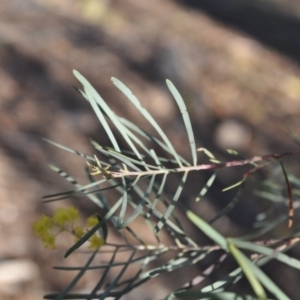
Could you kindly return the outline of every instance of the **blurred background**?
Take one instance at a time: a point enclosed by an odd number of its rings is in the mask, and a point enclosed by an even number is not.
[[[62,252],[67,246],[62,243],[58,251],[45,250],[39,241],[33,237],[30,226],[42,213],[51,213],[56,204],[41,204],[41,196],[70,189],[69,185],[48,169],[49,163],[59,166],[81,181],[87,181],[84,171],[85,161],[41,141],[44,137],[91,155],[95,154],[88,138],[92,138],[106,146],[108,139],[89,106],[72,87],[80,86],[71,73],[73,69],[80,71],[95,87],[116,113],[135,122],[145,129],[151,131],[146,123],[111,83],[110,77],[117,77],[129,87],[160,124],[181,154],[189,158],[190,152],[185,139],[185,130],[176,106],[165,84],[165,78],[170,79],[182,94],[191,117],[198,147],[205,147],[223,158],[226,147],[237,150],[248,156],[291,150],[297,148],[286,132],[289,130],[300,136],[300,3],[293,0],[209,0],[162,1],[114,0],[12,0],[0,2],[0,227],[0,299],[42,299],[44,293],[61,290],[73,276],[52,269],[52,265],[63,264]],[[225,235],[250,229],[257,209],[251,199],[246,199],[232,213],[216,226]],[[269,273],[276,272],[275,280],[292,299],[300,293],[299,272],[278,264]],[[178,284],[172,274],[168,280],[155,282],[155,289],[150,285],[144,288],[142,295],[137,292],[130,299],[160,299]],[[212,194],[195,209],[204,219],[212,216],[225,205],[217,192]],[[237,175],[229,171],[215,184],[224,187],[237,181]],[[93,213],[96,207],[82,199],[79,205],[86,215]],[[297,175],[299,158],[294,157],[289,170]],[[80,290],[88,290],[91,278],[81,283]],[[183,201],[188,203],[191,191],[185,191]],[[67,263],[77,265],[76,257],[71,256]]]

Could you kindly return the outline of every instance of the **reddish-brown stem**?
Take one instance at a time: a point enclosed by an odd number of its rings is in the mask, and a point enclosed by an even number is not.
[[[254,157],[242,160],[237,160],[225,163],[203,164],[196,166],[187,166],[178,168],[170,169],[159,169],[143,171],[129,171],[121,169],[118,171],[110,171],[112,178],[118,178],[126,176],[141,176],[162,174],[169,173],[174,173],[194,171],[202,170],[217,169],[232,167],[241,166],[262,161],[269,160],[267,161],[274,160],[279,160],[284,157],[294,155],[300,152],[298,151],[293,151],[289,152],[285,152],[277,154],[270,154],[262,156],[254,156]]]

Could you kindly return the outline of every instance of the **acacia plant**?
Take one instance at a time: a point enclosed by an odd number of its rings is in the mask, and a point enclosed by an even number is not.
[[[191,162],[179,155],[164,131],[128,88],[116,78],[112,78],[113,84],[123,93],[155,130],[157,134],[151,135],[130,121],[116,114],[82,75],[74,70],[74,74],[84,88],[78,92],[89,102],[111,142],[111,146],[101,146],[95,141],[90,141],[99,154],[98,156],[91,156],[48,140],[52,144],[86,160],[87,164],[86,170],[90,183],[84,186],[58,167],[49,166],[56,172],[74,186],[74,190],[47,196],[43,199],[47,202],[80,196],[88,198],[99,207],[98,214],[88,222],[86,231],[83,226],[75,226],[74,222],[79,218],[75,208],[57,211],[52,218],[44,216],[32,226],[36,234],[42,238],[47,247],[54,247],[55,236],[49,237],[49,229],[56,226],[60,231],[65,230],[69,221],[73,224],[69,230],[76,236],[76,242],[65,252],[65,259],[75,251],[87,251],[82,245],[90,240],[90,254],[85,265],[72,267],[61,266],[55,268],[67,272],[77,270],[77,274],[69,285],[59,294],[46,295],[45,299],[105,299],[109,297],[117,299],[137,288],[153,278],[168,272],[177,272],[187,267],[197,265],[206,260],[211,253],[215,253],[215,261],[195,276],[185,275],[181,285],[164,299],[266,299],[270,297],[282,300],[290,298],[260,268],[272,260],[277,260],[294,268],[300,269],[300,261],[284,253],[299,242],[299,228],[293,224],[294,207],[298,206],[297,199],[292,200],[292,192],[299,187],[300,183],[295,177],[287,173],[283,163],[284,157],[296,154],[298,151],[246,158],[234,151],[228,151],[234,159],[226,162],[219,161],[211,152],[204,148],[197,148],[188,112],[181,96],[170,80],[165,81],[181,112],[191,153]],[[281,169],[283,181],[278,185],[265,181],[266,190],[259,192],[271,204],[267,210],[261,212],[252,233],[241,237],[226,237],[213,228],[213,223],[228,213],[242,197],[245,184],[259,169],[274,164]],[[190,172],[204,172],[209,169],[212,174],[207,182],[195,196],[195,201],[201,200],[209,189],[214,189],[214,181],[220,169],[237,167],[248,166],[240,181],[227,188],[237,188],[236,196],[211,220],[206,221],[188,208],[181,195]],[[90,270],[102,270],[90,292],[86,293],[76,293],[76,283]],[[237,264],[221,279],[206,281],[230,256]],[[211,241],[207,244],[198,244],[181,223],[185,217],[185,225],[189,222],[198,230],[205,234]],[[275,239],[263,239],[265,235],[283,221],[290,227],[290,235]],[[239,295],[233,291],[243,277],[247,279],[253,291],[252,295]],[[169,177],[175,173],[181,178],[173,194],[166,193],[166,183]],[[138,232],[135,222],[142,222],[149,230],[146,235]],[[199,151],[207,156],[208,163],[198,163]],[[281,204],[281,213],[272,216],[273,208]],[[111,235],[119,237],[119,243],[110,242]],[[120,148],[120,138],[123,138],[122,144],[128,144],[126,149]],[[124,275],[133,265],[134,269],[129,276]],[[118,268],[118,273],[113,273],[114,268]],[[149,234],[153,242],[149,244]]]

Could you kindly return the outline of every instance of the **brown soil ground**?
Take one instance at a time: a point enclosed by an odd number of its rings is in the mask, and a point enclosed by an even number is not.
[[[297,148],[286,133],[287,129],[300,136],[300,47],[299,42],[300,8],[296,1],[264,1],[242,1],[229,1],[226,7],[219,1],[210,1],[212,5],[193,1],[139,1],[135,0],[105,1],[14,0],[0,2],[0,232],[0,299],[7,300],[19,299],[30,300],[41,299],[46,292],[61,290],[73,276],[50,268],[54,265],[63,264],[62,252],[69,244],[62,241],[57,251],[45,250],[31,232],[31,223],[43,213],[51,213],[58,204],[41,204],[41,196],[70,189],[70,186],[49,170],[48,164],[52,163],[68,171],[79,180],[86,181],[84,171],[85,161],[49,145],[40,139],[44,137],[91,155],[95,154],[89,142],[90,137],[105,145],[109,142],[89,105],[71,87],[79,85],[71,73],[75,69],[86,76],[116,113],[132,120],[147,130],[152,130],[110,82],[112,75],[125,82],[159,123],[182,155],[188,158],[190,154],[185,137],[185,130],[174,102],[165,84],[165,78],[171,79],[185,99],[195,131],[197,146],[208,148],[223,158],[226,148],[234,148],[248,156],[279,152]],[[255,209],[248,198],[247,203],[215,226],[225,234],[235,233],[250,227]],[[157,280],[125,299],[159,299],[178,284],[179,279],[172,274],[165,281]],[[276,264],[276,280],[291,298],[300,293],[299,272]],[[223,204],[214,199],[206,199],[197,210],[204,219],[214,215]],[[78,204],[86,216],[96,211],[94,205],[83,201]],[[221,177],[218,184],[222,187],[234,182],[235,174]],[[94,276],[90,275],[78,287],[82,290],[88,290]],[[290,165],[290,171],[299,174],[296,156]],[[79,265],[75,255],[68,260],[68,265]],[[184,196],[189,198],[193,191],[187,191]]]

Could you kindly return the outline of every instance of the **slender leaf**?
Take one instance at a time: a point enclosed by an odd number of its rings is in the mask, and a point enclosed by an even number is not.
[[[280,300],[289,300],[289,298],[261,269],[254,263],[249,260],[245,255],[241,253],[235,245],[231,242],[229,242],[230,251],[231,253],[236,259],[240,265],[248,279],[252,287],[259,297],[264,294],[257,293],[260,292],[260,285],[261,284],[257,285],[257,279],[263,285]],[[268,299],[266,298],[261,298],[264,299]],[[253,280],[253,282],[251,281],[249,280]]]
[[[211,239],[219,245],[225,250],[228,251],[228,247],[226,239],[216,230],[210,225],[198,216],[192,212],[188,210],[187,209],[186,214],[189,220],[193,223]]]
[[[292,226],[293,222],[294,210],[293,203],[293,199],[291,189],[291,187],[287,173],[283,164],[281,160],[280,159],[280,163],[283,173],[286,183],[287,189],[289,209],[288,218],[288,226],[289,228]]]
[[[97,250],[92,253],[92,254],[89,258],[86,264],[82,270],[76,275],[72,281],[59,295],[49,298],[48,299],[52,299],[59,300],[66,299],[66,296],[68,293],[77,283],[82,277],[85,273],[87,269],[90,265],[94,259],[96,254],[97,254]],[[47,299],[47,295],[44,297]],[[49,294],[48,296],[50,296]]]
[[[229,251],[234,257],[240,266],[249,282],[258,298],[262,300],[267,299],[267,296],[261,284],[256,276],[252,266],[253,264],[229,239],[228,242],[228,247]]]
[[[57,147],[73,154],[75,154],[84,158],[87,159],[94,161],[94,158],[85,154],[81,152],[70,148],[62,145],[58,143],[57,143],[45,138],[42,138],[42,140],[46,141],[48,143],[53,145]]]
[[[186,129],[190,145],[193,161],[193,165],[196,166],[197,164],[197,153],[196,148],[194,135],[191,123],[187,109],[185,104],[180,94],[174,85],[170,80],[166,80],[167,85],[177,103],[183,118],[183,119]]]
[[[81,238],[65,253],[64,257],[66,258],[77,249],[92,237],[92,235],[96,233],[98,230],[104,226],[105,219],[102,219],[99,223],[95,225],[92,229]]]
[[[291,257],[281,252],[265,246],[259,245],[250,242],[239,240],[241,239],[231,239],[232,243],[234,243],[237,247],[242,248],[246,250],[249,250],[255,253],[258,253],[269,256],[272,258],[277,260],[290,266],[294,268],[300,269],[300,260]]]
[[[82,190],[80,191],[85,192],[85,190],[77,181],[73,179],[70,175],[59,168],[55,166],[51,165],[49,165],[52,170],[56,172],[66,180],[71,183],[75,186],[77,190]],[[95,195],[91,194],[86,194],[88,198],[100,207],[102,208],[105,206]],[[54,194],[54,196],[61,195],[59,194]],[[62,195],[65,193],[61,193]]]
[[[215,171],[210,177],[207,182],[204,186],[199,193],[199,194],[195,200],[197,202],[199,202],[204,195],[205,197],[205,195],[209,189],[212,185],[217,175],[217,171]]]
[[[135,210],[130,217],[128,217],[121,225],[120,223],[120,228],[122,228],[126,227],[137,217],[138,217],[145,206],[149,196],[152,190],[154,184],[155,176],[156,175],[152,175],[151,179],[146,191],[143,196],[140,202]]]
[[[257,298],[250,295],[237,295],[236,293],[230,292],[203,293],[200,291],[192,290],[190,291],[186,291],[175,293],[175,296],[179,299],[184,299],[193,300],[204,299],[209,300],[207,299],[214,300],[257,300]]]
[[[112,81],[115,86],[131,101],[142,114],[156,130],[162,138],[164,141],[180,167],[182,166],[181,160],[180,160],[178,155],[168,138],[164,132],[158,124],[149,113],[148,111],[143,108],[138,100],[133,94],[130,89],[125,86],[121,81],[113,77],[112,76]]]
[[[164,214],[155,227],[155,232],[158,233],[164,225],[165,224],[167,219],[169,218],[175,207],[182,191],[187,178],[188,172],[184,172],[183,176],[173,198],[169,206]]]
[[[73,73],[76,78],[81,82],[84,88],[85,92],[86,95],[94,111],[103,127],[111,142],[115,150],[119,151],[120,153],[120,149],[115,137],[106,120],[103,113],[100,109],[97,103],[95,98],[100,99],[98,98],[102,99],[101,105],[101,108],[103,108],[102,104],[103,105],[105,105],[104,101],[91,85],[78,71],[74,70],[73,69]],[[106,108],[107,108],[107,104],[105,107]]]
[[[122,190],[123,188],[122,203],[121,208],[119,216],[117,223],[117,227],[120,227],[121,223],[122,224],[124,216],[125,216],[127,206],[128,198],[126,182],[124,176],[122,179]],[[138,178],[137,179],[138,181]]]
[[[137,133],[146,139],[149,140],[160,147],[168,153],[172,154],[172,151],[169,149],[167,145],[151,135],[144,131],[140,128],[131,122],[123,118],[119,118],[122,123],[128,128]],[[174,164],[178,164],[176,159],[172,159],[160,158],[160,161],[164,161],[173,163]],[[191,164],[190,163],[178,154],[178,157],[182,163],[183,164],[188,166]]]

